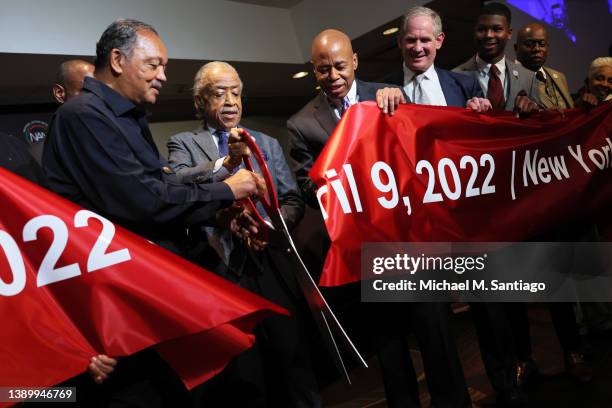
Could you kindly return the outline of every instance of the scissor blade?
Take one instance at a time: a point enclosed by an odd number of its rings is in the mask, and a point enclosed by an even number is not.
[[[324,337],[330,337],[333,346],[330,350],[334,350],[341,367],[344,371],[348,381],[350,380],[335,340],[334,333],[348,346],[354,356],[364,367],[368,367],[367,363],[347,334],[323,296],[299,254],[293,240],[283,219],[279,209],[275,214],[269,214],[276,231],[282,233],[290,245],[295,258],[300,267],[296,272],[296,277],[307,302],[316,321],[320,320],[317,315],[322,314],[327,330],[320,329]]]

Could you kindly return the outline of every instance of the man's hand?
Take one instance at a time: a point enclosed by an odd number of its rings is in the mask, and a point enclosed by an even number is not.
[[[533,101],[529,98],[524,90],[521,90],[517,95],[515,101],[515,105],[514,110],[518,115],[523,114],[527,114],[539,111],[540,109],[537,103]]]
[[[257,199],[265,195],[267,191],[263,178],[259,175],[244,169],[240,169],[237,173],[222,181],[229,186],[234,196],[235,200],[243,199],[249,197]]]
[[[487,99],[485,98],[473,97],[466,102],[466,107],[476,112],[482,113],[491,110],[492,108],[491,102]]]
[[[399,88],[393,88],[385,87],[385,88],[377,90],[376,95],[376,99],[378,107],[386,114],[387,113],[391,116],[393,116],[395,110],[396,110],[400,103],[406,103],[402,90]]]
[[[238,128],[233,128],[230,130],[230,134],[228,138],[228,154],[225,158],[223,162],[223,166],[230,172],[239,167],[242,162],[244,156],[250,156],[250,150],[243,141],[243,137],[248,137],[244,135],[242,130]]]
[[[249,248],[257,252],[262,251],[266,247],[268,243],[264,238],[260,232],[264,232],[263,228],[267,226],[260,226],[259,224],[251,214],[249,209],[245,209],[235,217],[230,226],[231,231],[245,242]]]
[[[90,363],[88,366],[88,372],[93,379],[94,379],[95,383],[100,384],[108,378],[108,377],[113,371],[117,363],[117,360],[105,355],[100,354],[91,358]]]

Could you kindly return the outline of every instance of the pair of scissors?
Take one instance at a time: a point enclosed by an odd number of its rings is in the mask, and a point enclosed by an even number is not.
[[[342,355],[338,346],[339,341],[343,343],[357,361],[367,368],[367,363],[347,334],[323,296],[299,254],[282,216],[273,180],[260,149],[246,130],[240,129],[243,141],[251,151],[251,155],[257,163],[266,184],[267,192],[261,199],[261,203],[270,219],[268,224],[257,210],[251,198],[244,199],[244,204],[250,211],[255,219],[259,224],[259,228],[266,229],[270,227],[281,234],[289,245],[290,249],[287,255],[292,257],[296,266],[295,273],[297,281],[328,350],[338,368],[345,376],[349,384],[351,383],[349,375]],[[250,171],[255,171],[249,156],[243,156],[244,165]]]

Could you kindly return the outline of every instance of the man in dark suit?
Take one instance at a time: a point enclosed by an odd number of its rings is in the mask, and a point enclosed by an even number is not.
[[[264,241],[252,235],[245,240],[233,239],[228,229],[206,227],[202,232],[203,240],[208,244],[195,246],[192,251],[194,261],[246,288],[290,310],[293,316],[267,319],[256,330],[256,346],[235,359],[224,374],[225,388],[242,387],[242,391],[231,395],[221,392],[224,405],[247,406],[320,407],[321,403],[315,378],[311,368],[305,341],[307,337],[300,321],[303,317],[303,309],[294,273],[296,266],[288,258],[289,244],[270,231],[270,241]],[[169,161],[180,181],[187,183],[206,183],[225,179],[240,167],[243,155],[250,154],[236,128],[241,120],[242,108],[241,99],[242,83],[236,70],[230,64],[215,61],[204,65],[197,73],[194,82],[194,102],[202,124],[198,129],[173,135],[168,142]],[[265,159],[277,192],[282,215],[289,229],[303,217],[304,206],[278,141],[267,134],[244,128],[255,140]],[[202,392],[204,402],[210,402],[211,395]],[[257,206],[260,213],[266,214],[262,207]],[[267,228],[258,224],[255,228]],[[252,162],[257,172],[257,163]],[[271,369],[262,370],[262,366]]]
[[[377,100],[377,90],[390,86],[385,84],[363,82],[354,77],[358,64],[357,54],[353,52],[350,40],[344,33],[331,29],[322,32],[313,40],[312,51],[312,61],[315,77],[321,89],[318,95],[287,121],[290,146],[291,166],[296,176],[298,185],[306,202],[313,207],[318,207],[315,194],[316,186],[309,177],[308,173],[345,110],[352,105],[359,102]],[[390,106],[396,106],[403,97],[400,90],[394,87],[388,98],[396,101]]]
[[[546,28],[541,23],[530,23],[524,27],[518,32],[517,39],[514,45],[517,60],[526,68],[535,73],[540,102],[546,109],[565,109],[574,107],[573,100],[570,93],[565,75],[549,67],[544,66],[548,55],[549,39]]]
[[[511,13],[507,6],[500,3],[488,3],[480,10],[474,30],[474,38],[477,49],[477,54],[463,64],[455,68],[454,71],[472,75],[479,83],[485,96],[490,100],[494,109],[500,109],[525,113],[537,111],[539,101],[537,88],[534,73],[517,64],[505,57],[505,48],[512,35],[511,20]]]
[[[95,78],[85,78],[82,92],[61,106],[53,117],[43,154],[43,166],[51,190],[175,252],[180,252],[184,234],[184,225],[214,222],[217,210],[230,204],[234,201],[258,193],[259,178],[245,169],[221,183],[202,185],[180,183],[158,151],[153,141],[142,105],[155,102],[166,78],[167,51],[153,26],[134,20],[117,20],[106,29],[97,44],[95,68]],[[145,406],[180,405],[184,390],[168,366],[150,349],[120,360],[118,372],[109,377],[103,388],[94,388],[91,405],[134,404]],[[96,381],[106,380],[111,368],[97,363]]]
[[[415,373],[406,343],[407,327],[412,328],[416,334],[422,354],[432,403],[435,407],[464,407],[471,406],[470,400],[455,346],[448,332],[446,310],[439,304],[416,305],[412,304],[358,304],[359,286],[346,285],[343,289],[340,316],[346,320],[354,320],[358,323],[351,328],[355,331],[363,330],[368,333],[367,340],[375,350],[380,363],[388,407],[419,407],[419,392]],[[375,99],[381,109],[387,108],[390,114],[403,97],[401,89],[383,84],[362,82],[354,78],[358,63],[357,54],[353,52],[350,40],[345,34],[335,30],[325,30],[314,39],[312,47],[312,62],[316,78],[321,89],[320,93],[301,110],[290,118],[287,123],[290,139],[292,166],[305,199],[316,206],[315,185],[308,177],[308,173],[343,113],[353,103]],[[328,239],[320,215],[317,220],[321,225],[317,240]],[[320,253],[321,265],[328,246],[324,245]]]
[[[402,86],[405,93],[413,103],[442,106],[469,107],[476,111],[483,112],[492,108],[490,102],[482,97],[483,93],[476,79],[467,75],[448,71],[435,66],[435,60],[437,52],[442,46],[445,37],[440,16],[434,10],[424,7],[414,7],[403,15],[397,41],[403,57],[403,69],[386,77],[384,81],[393,84]]]

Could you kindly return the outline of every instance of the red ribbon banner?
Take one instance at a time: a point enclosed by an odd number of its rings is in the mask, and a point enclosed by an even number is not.
[[[360,280],[360,253],[362,242],[505,242],[526,240],[572,218],[592,215],[612,202],[612,140],[611,103],[588,112],[578,109],[560,112],[547,111],[525,118],[517,118],[510,112],[479,114],[466,109],[402,104],[393,117],[381,113],[373,102],[355,105],[345,114],[310,172],[310,176],[319,187],[318,197],[332,243],[320,282],[324,286],[336,286]]]
[[[91,212],[80,207],[4,169],[0,169],[0,313],[2,321],[0,336],[0,386],[52,386],[85,371],[91,357],[100,353],[115,357],[128,355],[153,345],[175,370],[190,389],[222,370],[232,358],[252,345],[255,340],[251,330],[264,317],[288,313],[283,309],[206,271]]]

